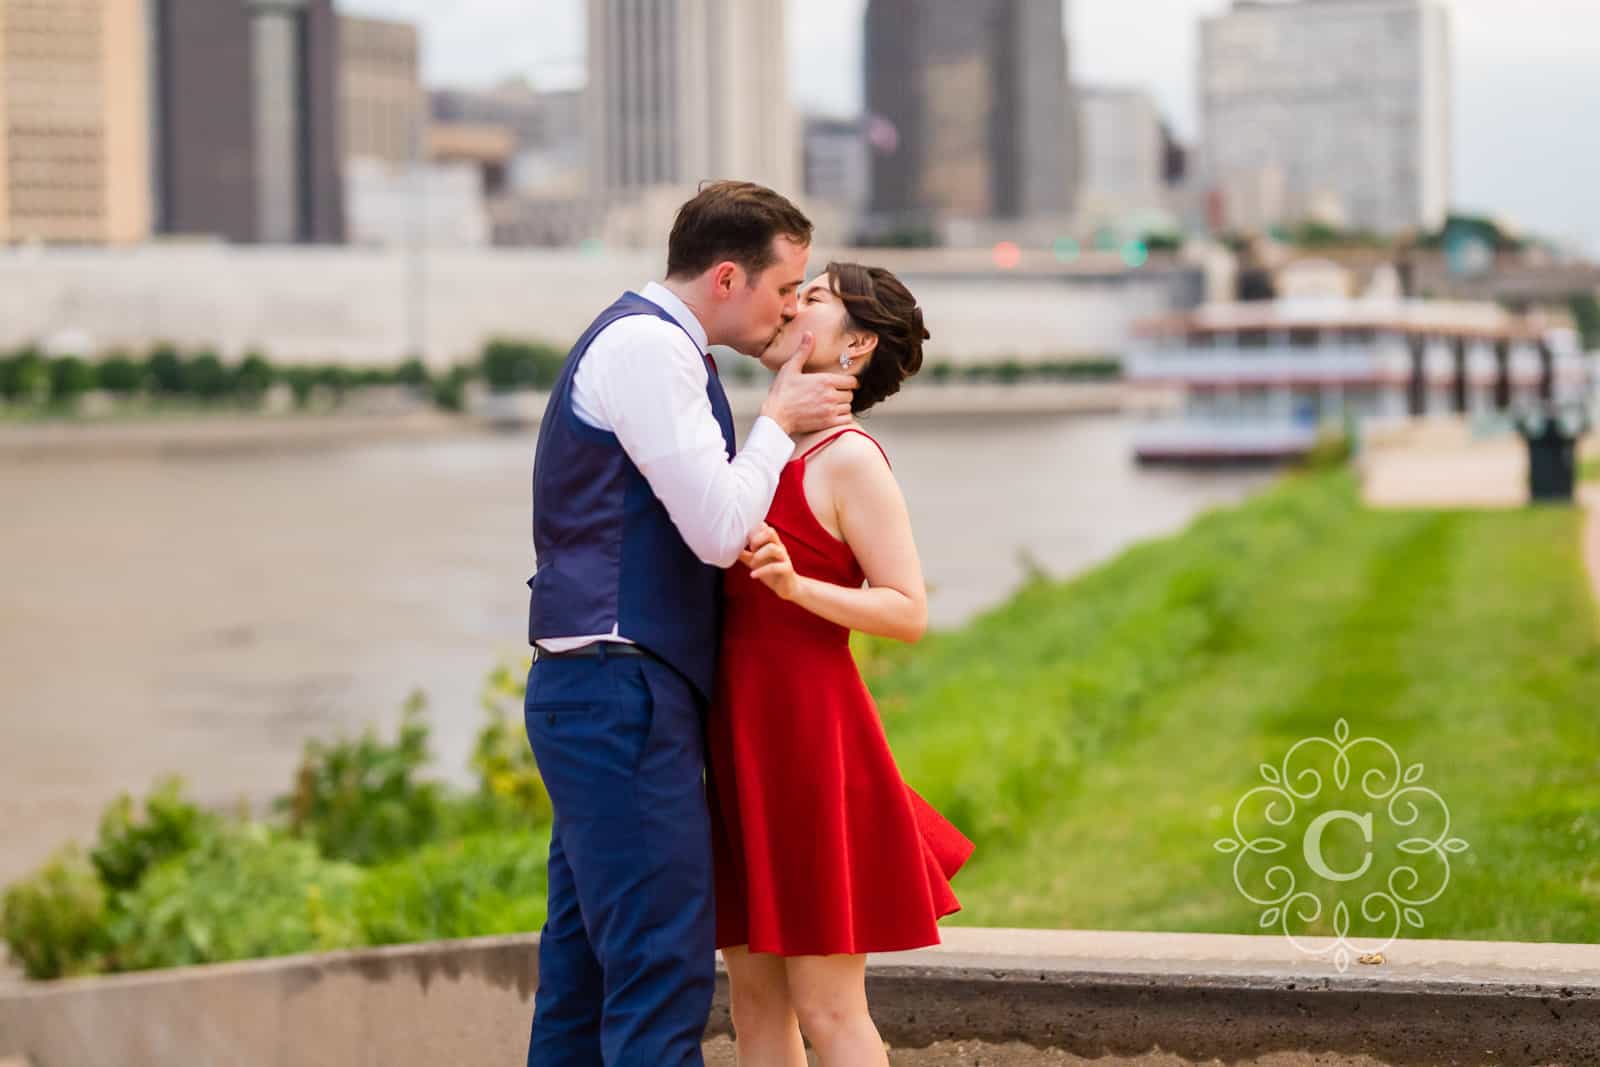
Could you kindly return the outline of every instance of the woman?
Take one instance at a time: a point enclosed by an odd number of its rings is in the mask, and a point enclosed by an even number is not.
[[[960,908],[948,880],[970,855],[973,844],[904,784],[891,756],[875,706],[854,664],[847,640],[852,629],[914,643],[926,629],[926,593],[906,507],[884,452],[858,425],[804,437],[781,477],[767,522],[725,577],[726,609],[717,696],[708,725],[718,938],[730,975],[732,1011],[741,1067],[805,1067],[804,1034],[824,1067],[885,1065],[885,1051],[866,1007],[865,954],[936,944],[936,919]],[[889,271],[833,262],[800,293],[798,313],[760,357],[774,371],[804,332],[815,338],[807,370],[842,370],[859,378],[851,409],[858,415],[895,392],[920,367],[926,330],[912,294]]]

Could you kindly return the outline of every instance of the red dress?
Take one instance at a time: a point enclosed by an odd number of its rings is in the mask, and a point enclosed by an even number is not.
[[[939,943],[936,920],[961,907],[948,882],[971,854],[974,844],[904,783],[892,757],[878,713],[848,648],[849,631],[777,596],[737,563],[725,575],[725,613],[717,692],[707,725],[718,948],[747,944],[752,952],[791,955],[856,954],[910,949]],[[767,522],[779,532],[798,575],[860,588],[865,576],[847,545],[826,531],[809,507],[803,487],[806,458],[854,428],[826,439],[784,467]]]

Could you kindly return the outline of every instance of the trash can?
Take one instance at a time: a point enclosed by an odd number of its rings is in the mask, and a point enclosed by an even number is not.
[[[1561,408],[1541,407],[1520,413],[1515,420],[1519,432],[1526,442],[1528,451],[1530,499],[1534,502],[1573,502],[1576,479],[1576,442],[1588,430],[1588,417],[1580,407]]]

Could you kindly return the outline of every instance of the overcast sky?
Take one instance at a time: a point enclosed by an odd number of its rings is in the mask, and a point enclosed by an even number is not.
[[[1503,213],[1528,228],[1600,252],[1600,0],[1444,0],[1452,12],[1455,70],[1455,203],[1463,209]],[[482,85],[510,74],[526,75],[539,87],[577,86],[584,82],[583,0],[338,0],[344,10],[412,18],[425,25],[425,73],[430,84]],[[1184,138],[1199,133],[1193,87],[1198,16],[1226,9],[1227,0],[1071,0],[1069,29],[1075,75],[1078,81],[1147,86]],[[861,23],[865,0],[788,0],[790,89],[806,111],[854,114],[861,104]]]

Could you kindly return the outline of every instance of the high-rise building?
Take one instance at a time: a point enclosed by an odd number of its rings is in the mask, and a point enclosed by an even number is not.
[[[143,240],[150,234],[149,75],[144,44],[144,14],[142,0],[0,0],[0,242],[127,243]]]
[[[619,202],[653,188],[692,185],[706,179],[736,178],[760,182],[787,193],[798,192],[799,131],[787,93],[783,0],[588,0],[588,99],[591,175],[605,197]]]
[[[338,23],[331,0],[148,0],[156,102],[153,122],[158,230],[166,234],[219,236],[237,242],[288,243],[338,243],[344,239],[343,194],[339,135]]]
[[[373,159],[394,163],[410,162],[422,149],[424,95],[421,82],[419,33],[415,23],[346,15],[339,19],[344,160]]]
[[[804,121],[804,171],[803,192],[806,197],[837,206],[851,213],[859,212],[865,205],[870,185],[868,146],[864,124],[861,120],[811,116]]]
[[[1435,0],[1305,0],[1283,3],[1237,0],[1231,10],[1201,22],[1200,74],[1205,180],[1220,198],[1224,226],[1249,228],[1316,217],[1328,223],[1381,232],[1438,225],[1444,219],[1451,193],[1450,39],[1447,11]]]
[[[1079,204],[1081,215],[1091,223],[1113,221],[1120,215],[1164,208],[1170,140],[1153,99],[1146,90],[1133,88],[1080,87],[1077,93],[1082,164]]]
[[[866,12],[864,60],[867,110],[886,135],[873,138],[871,211],[880,222],[928,224],[954,220],[1013,220],[1062,218],[1070,211],[1075,194],[1077,141],[1062,0],[869,0]]]

